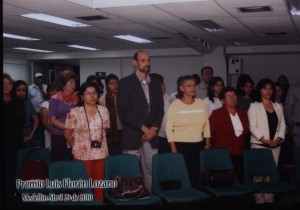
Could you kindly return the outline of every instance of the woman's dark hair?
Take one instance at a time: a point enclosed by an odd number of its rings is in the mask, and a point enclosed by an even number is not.
[[[197,74],[193,74],[192,76],[194,77],[196,85],[199,85],[201,81],[200,76]]]
[[[117,80],[119,83],[119,78],[114,74],[110,74],[106,76],[108,77],[105,78],[105,83],[107,92],[109,92],[108,85],[111,80]]]
[[[21,80],[18,80],[13,83],[12,94],[13,97],[17,97],[16,94],[16,89],[21,85],[27,86],[26,87],[26,92],[25,99],[28,99],[28,85],[25,81]]]
[[[245,83],[251,83],[253,86],[254,88],[254,82],[251,77],[250,75],[246,74],[241,74],[238,78],[236,86],[237,94],[238,95],[244,96],[245,94],[244,89],[243,91],[243,87],[247,84]],[[251,98],[253,98],[253,94],[252,92]]]
[[[262,99],[260,91],[264,88],[269,84],[272,86],[273,92],[271,97],[271,101],[274,102],[275,102],[274,89],[274,84],[272,80],[268,78],[264,78],[260,80],[257,84],[254,91],[254,101],[258,102],[262,102]]]
[[[177,91],[176,98],[181,99],[183,97],[183,93],[180,89],[180,87],[184,82],[188,80],[192,80],[195,81],[195,78],[191,75],[187,75],[183,76],[180,76],[177,80]]]
[[[100,89],[100,96],[104,91],[104,86],[101,80],[101,78],[95,75],[91,75],[87,77],[86,82],[89,82],[96,81],[99,86],[100,86],[99,91]]]
[[[58,91],[63,90],[63,88],[69,80],[74,79],[77,85],[78,79],[78,78],[75,73],[70,70],[65,70],[61,72],[60,72],[56,81],[57,89]]]
[[[217,82],[221,81],[223,84],[224,86],[224,82],[222,78],[217,76],[213,77],[212,78],[208,84],[207,95],[210,101],[212,101],[214,104],[214,93],[213,88],[217,83]],[[220,96],[219,97],[220,99]]]
[[[86,91],[87,88],[91,87],[95,88],[96,91],[98,95],[97,98],[97,104],[99,104],[99,100],[98,100],[100,96],[100,89],[98,85],[94,82],[93,82],[89,81],[91,82],[86,82],[81,85],[78,92],[79,101],[77,105],[78,106],[83,106],[84,103],[81,97],[83,96],[85,91]]]
[[[52,91],[56,91],[57,89],[56,83],[54,82],[52,82],[47,86],[46,91],[48,93]]]
[[[234,92],[237,96],[237,91],[234,87],[228,86],[226,87],[222,90],[222,91],[220,95],[220,99],[224,99],[227,92]]]

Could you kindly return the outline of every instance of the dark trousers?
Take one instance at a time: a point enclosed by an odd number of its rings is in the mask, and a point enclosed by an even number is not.
[[[51,161],[54,162],[64,160],[64,153],[67,148],[67,141],[64,136],[51,134]]]
[[[3,167],[1,171],[2,173],[2,184],[1,182],[2,188],[2,203],[6,206],[17,205],[18,200],[16,196],[17,192],[16,187],[16,181],[17,161],[18,149],[3,149],[3,160],[2,158]]]
[[[170,146],[167,140],[167,138],[161,137],[159,137],[159,141],[158,154],[166,153],[170,153],[171,151]]]
[[[235,174],[236,177],[239,182],[243,182],[243,155],[231,155],[232,163],[233,163],[233,167]]]
[[[175,142],[176,148],[177,148],[177,152],[183,154],[187,168],[187,169],[192,187],[197,188],[198,188],[199,184],[200,170],[200,155],[199,155],[201,147],[201,143],[199,142],[193,143],[189,143]]]

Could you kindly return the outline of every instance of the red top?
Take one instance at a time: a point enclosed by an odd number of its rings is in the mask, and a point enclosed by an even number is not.
[[[235,134],[233,125],[231,120],[230,115],[225,106],[220,108],[213,111],[209,119],[210,125],[211,135],[211,139],[212,147],[217,148],[223,148],[229,150],[231,155],[239,155],[243,154],[244,150],[245,140],[245,136],[249,131],[249,122],[247,113],[244,109],[237,108],[237,113],[241,121],[243,128],[243,132],[238,138]]]

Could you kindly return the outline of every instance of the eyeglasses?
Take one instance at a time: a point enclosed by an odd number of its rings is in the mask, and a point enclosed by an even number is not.
[[[84,93],[84,95],[90,95],[88,96],[94,95],[98,95],[98,93],[96,92],[87,92],[89,93]]]
[[[227,95],[226,94],[225,99],[236,99],[238,97],[235,95]]]

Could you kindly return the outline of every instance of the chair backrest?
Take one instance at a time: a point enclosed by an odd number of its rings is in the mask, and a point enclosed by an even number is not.
[[[244,182],[247,183],[251,183],[252,181],[253,176],[260,175],[269,175],[272,183],[273,182],[279,181],[279,177],[278,172],[272,152],[270,149],[258,148],[254,148],[256,149],[250,149],[245,151],[244,154]]]
[[[208,149],[202,150],[200,152],[200,173],[203,173],[206,169],[210,169],[223,170],[233,169],[232,161],[230,155],[229,151],[225,149],[217,148],[210,148],[212,149]]]
[[[92,194],[92,190],[90,187],[89,181],[85,165],[82,161],[75,160],[73,161],[60,161],[51,163],[48,168],[49,178],[49,184],[53,185],[54,186],[55,185],[57,187],[48,187],[49,191],[49,195],[50,194],[71,193],[69,194],[77,193]],[[74,184],[80,184],[82,183],[81,187],[80,185],[75,186]],[[58,183],[62,186],[59,186],[55,183]]]
[[[18,152],[17,166],[16,179],[20,179],[23,167],[25,160],[40,160],[46,163],[47,165],[51,163],[51,153],[49,149],[47,148],[26,148],[24,149],[20,149]]]
[[[109,156],[122,154],[122,150],[119,144],[114,144],[116,145],[112,145],[108,146],[109,154]]]
[[[186,166],[184,158],[182,154],[178,153],[166,153],[162,154],[158,154],[154,156],[153,155],[152,164],[152,191],[154,192],[158,192],[162,190],[161,184],[165,182],[174,181],[180,181],[180,188],[182,189],[186,189],[191,188],[191,186]]]
[[[119,154],[121,155],[117,155],[109,156],[105,158],[104,169],[104,176],[105,180],[111,180],[111,177],[114,176],[119,175],[124,178],[131,178],[136,176],[141,173],[141,170],[139,161],[137,156],[128,154]],[[108,189],[104,187],[104,192],[107,197],[108,195]]]
[[[300,148],[298,147],[297,146],[296,151],[295,159],[296,171],[295,182],[298,184],[300,184]]]

